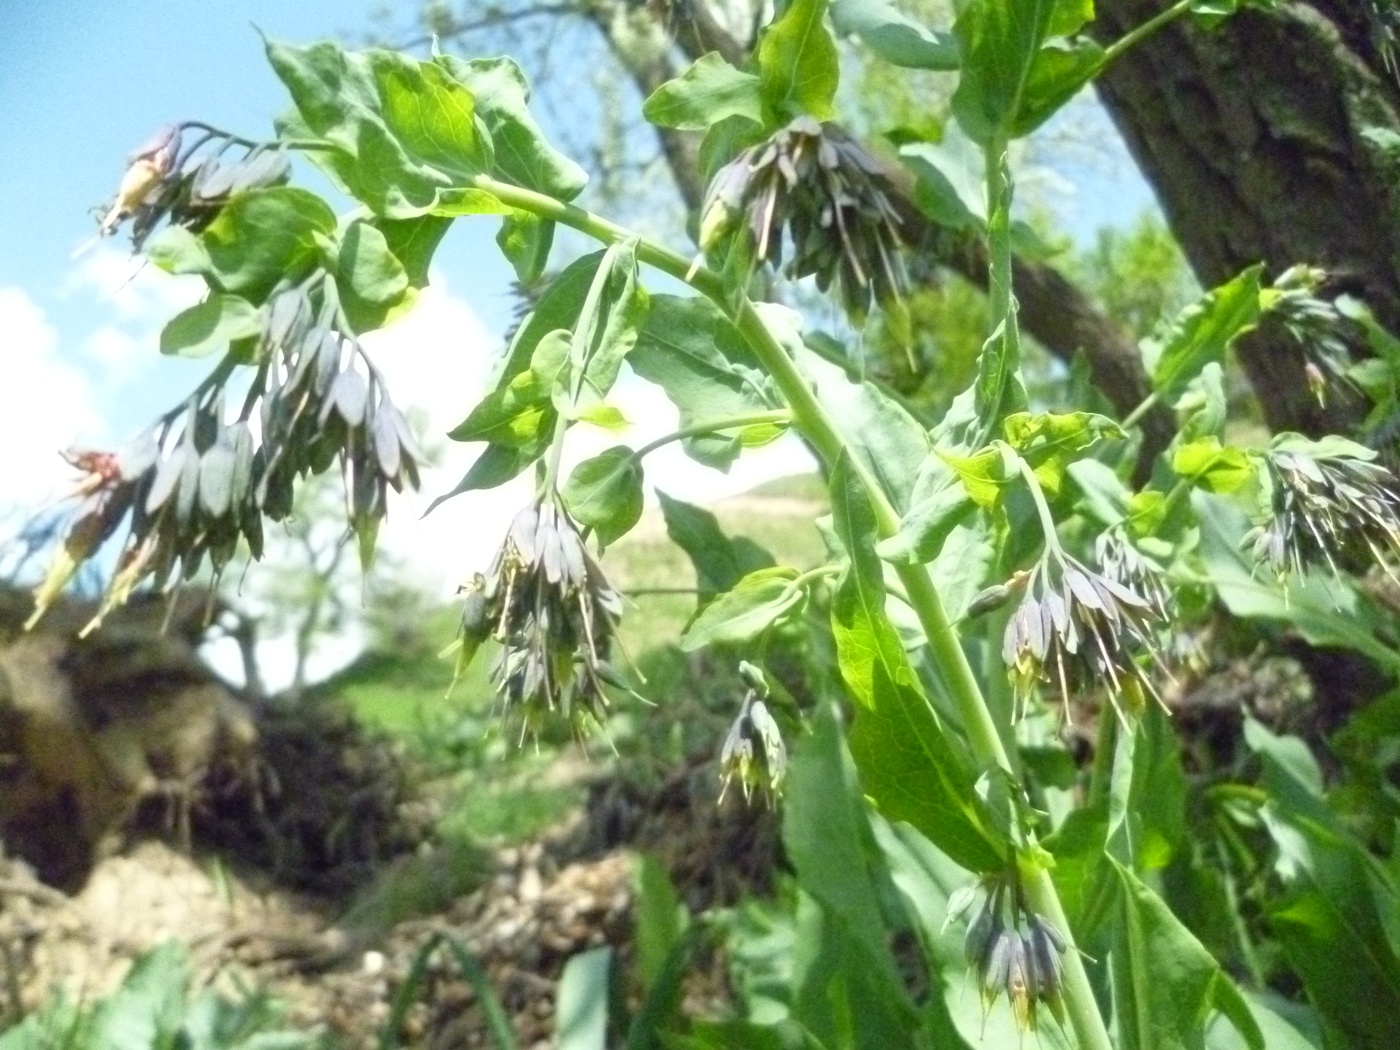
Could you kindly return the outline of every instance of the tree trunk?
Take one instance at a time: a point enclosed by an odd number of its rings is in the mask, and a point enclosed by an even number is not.
[[[1400,130],[1400,93],[1375,46],[1361,4],[1285,3],[1275,12],[1245,10],[1211,31],[1182,19],[1131,50],[1097,81],[1098,92],[1159,199],[1171,227],[1202,283],[1212,287],[1261,260],[1271,277],[1300,262],[1322,267],[1335,277],[1337,286],[1365,299],[1385,326],[1400,327],[1400,215],[1395,162],[1363,134],[1369,126]],[[1319,434],[1356,424],[1357,407],[1335,399],[1324,409],[1308,390],[1302,346],[1280,331],[1265,328],[1240,342],[1239,356],[1273,429]],[[1115,39],[1162,9],[1161,0],[1113,0],[1101,3],[1092,30],[1104,41]]]

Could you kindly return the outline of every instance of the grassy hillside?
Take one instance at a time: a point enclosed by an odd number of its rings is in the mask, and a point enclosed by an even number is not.
[[[449,695],[453,661],[435,655],[455,637],[458,611],[448,607],[432,614],[422,625],[420,644],[390,652],[370,651],[317,691],[348,705],[363,723],[398,737],[438,775],[447,809],[442,828],[446,840],[513,841],[531,836],[579,802],[582,790],[577,776],[566,776],[551,766],[568,737],[542,741],[539,747],[501,738],[488,673],[494,654],[485,649]],[[668,539],[660,512],[652,509],[629,535],[607,550],[602,562],[611,579],[628,597],[620,638],[631,659],[644,668],[648,681],[641,692],[664,705],[675,683],[692,668],[673,645],[695,608],[695,574],[687,556]],[[794,475],[709,507],[728,535],[745,535],[769,549],[778,561],[805,568],[820,564],[824,550],[813,521],[826,510],[824,490],[816,477]],[[623,699],[610,730],[617,741],[636,731],[640,705]],[[605,741],[592,748],[593,765],[569,764],[575,770],[599,772],[611,752]]]

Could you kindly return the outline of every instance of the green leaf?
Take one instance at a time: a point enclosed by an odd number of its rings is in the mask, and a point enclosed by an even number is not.
[[[517,63],[507,57],[465,60],[445,54],[434,59],[473,96],[476,115],[487,128],[494,151],[493,175],[511,184],[545,193],[560,200],[572,200],[586,186],[588,175],[581,166],[549,144],[529,109],[530,92],[526,78]]]
[[[95,1047],[132,1048],[156,1047],[177,1045],[184,1013],[185,998],[193,976],[191,966],[183,948],[174,942],[168,943],[139,956],[117,990],[95,1007],[90,1023],[90,1045]]]
[[[988,272],[989,294],[994,305],[1004,300],[1006,312],[993,331],[984,344],[978,360],[978,371],[972,387],[976,424],[970,431],[975,436],[970,445],[978,448],[993,434],[998,423],[1006,414],[1022,410],[1027,406],[1027,400],[1020,375],[1020,343],[1016,300],[1012,288],[1013,280],[1010,241],[1011,180],[1007,158],[1003,155],[1000,162],[1002,173],[998,183],[1000,191],[990,203],[987,238],[991,248]]]
[[[701,605],[717,594],[732,590],[742,578],[759,570],[773,567],[775,561],[770,553],[746,537],[729,538],[721,529],[715,516],[710,512],[670,497],[658,489],[657,494],[670,539],[689,556],[694,566]]]
[[[635,875],[636,895],[634,946],[642,987],[648,989],[661,977],[668,958],[689,924],[689,913],[679,896],[664,864],[648,853],[642,853],[638,858]]]
[[[984,145],[1010,136],[1034,62],[1049,31],[1056,0],[970,0],[962,8],[953,28],[962,58],[960,79],[952,100],[953,111],[960,125],[973,140]]]
[[[810,731],[795,750],[788,776],[782,827],[783,847],[797,874],[798,885],[838,917],[864,950],[866,965],[875,964],[883,969],[891,993],[898,994],[899,983],[886,940],[885,922],[879,906],[880,856],[866,812],[855,767],[846,748],[833,703],[821,703],[812,722]]]
[[[453,187],[463,187],[473,175],[491,172],[495,166],[490,139],[477,122],[472,94],[437,63],[418,61],[400,53],[378,50],[347,52],[331,41],[300,48],[268,41],[268,59],[290,93],[297,108],[297,120],[287,126],[324,139],[336,149],[312,151],[309,157],[357,198],[388,218],[409,218],[432,211]]]
[[[612,975],[613,948],[604,946],[577,953],[565,965],[556,990],[555,1043],[557,1050],[607,1050],[608,1008]]]
[[[329,238],[335,231],[337,219],[327,204],[312,192],[293,187],[279,186],[245,192],[234,196],[209,226],[197,237],[175,226],[166,230],[148,247],[152,262],[171,273],[200,273],[217,290],[238,294],[256,304],[262,303],[279,280],[294,280],[314,263],[320,255],[319,238]]]
[[[662,85],[647,98],[643,106],[643,117],[656,126],[687,131],[703,131],[723,119],[736,116],[760,123],[764,120],[759,76],[736,69],[715,51],[701,57],[680,76]]]
[[[902,518],[899,532],[893,537],[880,543],[877,549],[881,557],[892,562],[913,560],[924,564],[936,558],[953,530],[966,522],[976,506],[964,485],[957,483],[956,476],[942,461],[937,460],[947,479],[930,494],[913,505]]]
[[[403,265],[393,253],[382,230],[366,221],[356,220],[349,225],[342,236],[336,269],[337,290],[342,304],[356,333],[362,333],[381,326],[395,307],[402,303],[409,289],[408,275]]]
[[[1372,889],[1371,858],[1349,834],[1325,826],[1279,801],[1269,801],[1260,814],[1279,852],[1275,866],[1287,888],[1287,897],[1268,914],[1270,925],[1318,1012],[1339,1036],[1328,1045],[1378,1047],[1391,1045],[1400,1013],[1400,963],[1386,935],[1385,922]],[[1392,894],[1387,902],[1391,915],[1400,904]]]
[[[1025,412],[1014,413],[1003,420],[1003,430],[1007,441],[1032,467],[1043,488],[1053,497],[1057,496],[1067,467],[1082,452],[1102,439],[1118,439],[1126,436],[1117,423],[1102,415],[1083,411],[1062,414],[1046,413],[1035,415]]]
[[[398,220],[377,217],[373,223],[383,233],[388,248],[403,266],[410,289],[419,290],[428,285],[428,270],[432,257],[451,224],[450,218],[429,215],[415,218]]]
[[[1243,997],[1217,961],[1171,911],[1169,907],[1129,869],[1110,857],[1109,862],[1117,878],[1118,901],[1110,964],[1119,1039],[1122,1050],[1186,1050],[1203,1046],[1206,1023],[1213,1008],[1223,1012],[1253,1050],[1264,1050],[1263,1037]]]
[[[1168,864],[1186,836],[1186,784],[1180,760],[1179,743],[1164,711],[1152,703],[1129,733],[1119,729],[1111,783],[1107,844],[1108,852],[1138,872],[1159,870]]]
[[[561,330],[572,331],[578,324],[583,305],[605,253],[598,251],[575,260],[550,282],[531,311],[521,323],[502,360],[496,382],[498,386],[529,367],[539,342],[551,333]]]
[[[1011,137],[1022,137],[1039,127],[1089,83],[1104,66],[1104,50],[1092,38],[1080,37],[1073,40],[1051,39],[1038,50],[1027,74],[1013,118],[1008,128]]]
[[[1342,645],[1357,650],[1393,672],[1400,671],[1400,652],[1382,643],[1375,634],[1383,622],[1372,607],[1350,587],[1331,577],[1312,573],[1302,580],[1289,579],[1286,590],[1254,565],[1240,545],[1249,526],[1242,512],[1226,499],[1197,492],[1192,498],[1201,530],[1201,556],[1205,571],[1202,581],[1215,587],[1226,607],[1237,616],[1281,622],[1295,627],[1311,645]]]
[[[900,149],[900,158],[915,175],[915,200],[921,210],[938,224],[954,229],[978,230],[986,221],[985,181],[985,159],[980,149],[955,125],[949,125],[938,143],[919,142],[907,144]]]
[[[897,510],[903,513],[909,508],[918,472],[930,452],[930,443],[924,428],[911,414],[871,382],[853,382],[840,368],[826,361],[789,336],[784,342],[814,385],[819,401],[832,417],[839,420],[847,437],[848,447],[871,471]],[[774,316],[772,311],[764,311],[765,320]]]
[[[616,446],[578,464],[561,493],[571,515],[582,524],[594,528],[601,546],[610,545],[633,528],[641,517],[643,506],[643,472],[641,463],[627,446]]]
[[[775,406],[765,380],[742,336],[712,302],[702,298],[653,295],[650,307],[627,362],[641,378],[661,385],[669,399],[678,407],[682,429],[710,420],[755,413]],[[726,469],[741,452],[742,435],[704,435],[683,440],[683,447],[691,458],[718,469]]]
[[[260,335],[263,327],[262,311],[238,295],[212,294],[202,302],[179,313],[166,324],[160,335],[160,349],[162,353],[191,357],[200,357],[227,346],[231,342]]]
[[[939,458],[950,467],[957,476],[968,498],[982,509],[992,509],[1001,498],[1002,489],[1010,478],[1005,458],[1000,449],[992,447],[968,457],[942,453]]]
[[[1244,998],[1263,1038],[1263,1045],[1269,1050],[1321,1050],[1320,1044],[1305,1036],[1299,1029],[1281,1010],[1287,1010],[1291,1017],[1307,1009],[1275,995],[1262,995],[1246,991]],[[1224,1016],[1217,1016],[1207,1027],[1206,1050],[1247,1050],[1248,1044]]]
[[[515,211],[504,218],[497,236],[497,243],[502,253],[511,263],[520,282],[527,286],[532,285],[540,279],[546,270],[556,224],[551,220],[542,219],[532,213],[521,211]]]
[[[1272,801],[1330,828],[1341,829],[1334,813],[1325,804],[1322,772],[1306,743],[1298,737],[1274,734],[1255,719],[1246,714],[1244,724],[1245,744],[1261,759],[1263,769],[1262,782]]]
[[[929,29],[905,15],[885,0],[836,0],[831,6],[831,19],[837,34],[857,36],[878,56],[898,67],[947,71],[958,69],[959,57],[956,43],[950,34]]]
[[[1232,341],[1256,326],[1260,313],[1260,280],[1263,270],[1261,263],[1245,270],[1230,281],[1206,293],[1201,299],[1187,307],[1168,325],[1144,343],[1143,351],[1156,393],[1164,403],[1174,404],[1190,383],[1209,362],[1221,363]]]
[[[633,239],[608,248],[595,275],[573,331],[568,370],[557,379],[553,395],[556,407],[570,418],[576,418],[580,412],[601,402],[616,380],[624,359],[636,344],[639,330],[649,308],[649,296],[639,282],[636,254],[637,240]]]
[[[600,405],[617,376],[624,358],[637,341],[638,328],[646,314],[650,298],[638,282],[635,239],[609,248],[600,258],[589,257],[588,265],[579,269],[577,263],[560,277],[569,277],[568,291],[552,295],[560,281],[555,282],[523,325],[507,354],[504,373],[526,366],[525,349],[529,350],[528,364],[545,382],[556,411],[573,420]],[[566,324],[546,333],[541,330],[544,320],[560,320]],[[586,273],[589,282],[584,292],[581,279]]]
[[[882,565],[875,552],[876,526],[869,496],[844,455],[832,470],[831,489],[835,531],[851,560],[838,583],[831,607],[832,623],[842,675],[859,710],[849,739],[865,792],[888,819],[907,821],[963,866],[975,871],[993,870],[1005,855],[1006,843],[1000,838],[974,789],[975,776],[951,744],[917,678],[885,609],[886,597]]]
[[[781,14],[761,36],[757,50],[757,63],[770,124],[785,123],[796,115],[804,114],[823,121],[834,118],[834,100],[839,78],[839,58],[835,42],[824,21],[828,0],[790,0]]]
[[[488,394],[464,421],[447,434],[452,440],[466,442],[484,441],[514,448],[534,446],[542,434],[552,433],[555,414],[548,396],[548,383],[531,369],[514,377],[507,385]]]
[[[764,633],[799,606],[804,598],[804,591],[793,583],[798,573],[788,567],[772,567],[758,570],[747,575],[732,588],[701,609],[687,627],[679,642],[682,651],[691,652],[714,644],[744,642]]]
[[[1226,494],[1237,491],[1253,479],[1255,475],[1254,467],[1248,455],[1241,449],[1231,446],[1222,446],[1218,439],[1212,435],[1178,447],[1173,454],[1172,468],[1175,473],[1209,492]]]

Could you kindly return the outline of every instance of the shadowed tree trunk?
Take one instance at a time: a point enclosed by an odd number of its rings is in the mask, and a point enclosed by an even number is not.
[[[1096,82],[1099,94],[1160,201],[1172,229],[1203,285],[1212,286],[1261,260],[1272,277],[1296,262],[1321,266],[1335,277],[1336,288],[1363,297],[1387,327],[1400,326],[1400,215],[1395,161],[1363,133],[1370,127],[1399,129],[1400,92],[1375,44],[1362,3],[1285,3],[1275,12],[1247,10],[1209,31],[1182,19],[1131,50]],[[1240,343],[1239,355],[1271,427],[1317,434],[1354,425],[1356,407],[1334,402],[1324,410],[1308,391],[1301,346],[1280,332],[1263,329]],[[1099,4],[1093,30],[1106,43],[1163,9],[1162,0],[1111,0]]]

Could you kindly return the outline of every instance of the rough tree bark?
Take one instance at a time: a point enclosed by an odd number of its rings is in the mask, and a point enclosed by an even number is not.
[[[1337,277],[1336,286],[1364,298],[1388,328],[1400,326],[1400,199],[1395,162],[1362,133],[1370,126],[1400,130],[1400,92],[1375,44],[1360,2],[1313,0],[1281,4],[1276,12],[1245,10],[1211,31],[1182,19],[1131,50],[1096,82],[1099,94],[1157,195],[1171,227],[1203,285],[1211,286],[1262,260],[1271,276],[1298,262],[1321,266]],[[1318,434],[1354,425],[1358,406],[1335,400],[1323,409],[1307,390],[1302,348],[1281,332],[1262,329],[1239,345],[1239,356],[1271,427]],[[1099,4],[1092,31],[1107,42],[1162,10],[1164,0],[1108,0]]]

